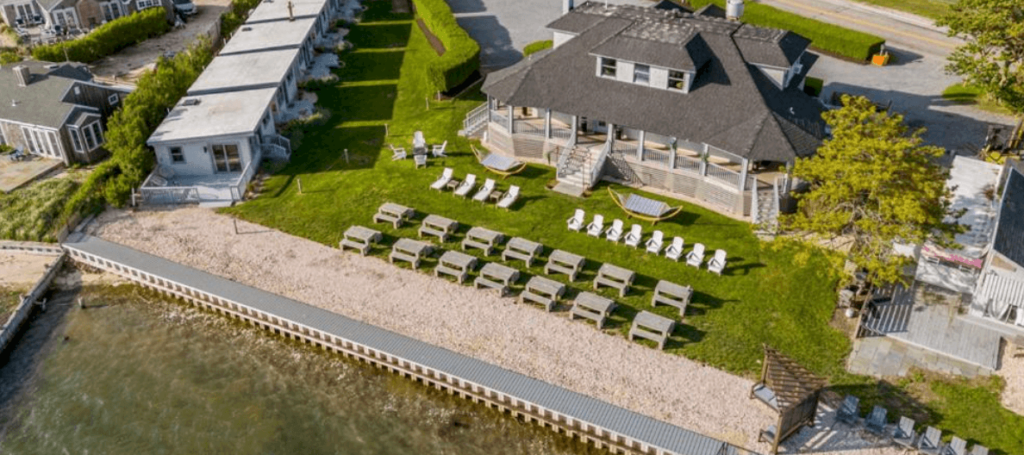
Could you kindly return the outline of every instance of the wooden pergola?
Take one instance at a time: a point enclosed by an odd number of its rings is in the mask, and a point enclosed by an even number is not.
[[[759,440],[769,440],[772,445],[772,454],[777,454],[779,444],[804,426],[813,426],[815,419],[820,392],[827,382],[818,377],[792,359],[765,345],[762,372],[759,381],[752,387],[750,398],[757,398],[779,413],[777,423],[760,433]]]

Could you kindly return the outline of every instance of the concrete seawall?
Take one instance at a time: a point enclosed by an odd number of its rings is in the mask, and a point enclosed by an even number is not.
[[[28,319],[36,303],[45,293],[68,255],[57,246],[49,245],[50,246],[18,242],[5,242],[0,246],[0,250],[17,251],[35,254],[52,255],[56,259],[48,265],[42,277],[28,293],[22,296],[19,304],[3,326],[0,326],[0,354],[7,349],[9,343],[13,340],[23,325]],[[16,248],[14,243],[21,244]]]

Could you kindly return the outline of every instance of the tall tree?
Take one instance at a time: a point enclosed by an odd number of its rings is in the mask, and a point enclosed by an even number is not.
[[[868,272],[868,282],[875,284],[900,282],[902,268],[911,260],[894,253],[894,242],[918,244],[928,241],[950,246],[960,227],[954,222],[946,222],[959,216],[950,212],[949,192],[946,187],[948,171],[936,162],[945,152],[941,148],[922,145],[921,130],[911,131],[905,126],[901,115],[881,112],[867,98],[844,96],[842,109],[826,112],[823,116],[832,129],[832,137],[826,140],[814,156],[797,160],[793,169],[793,176],[809,184],[809,191],[794,195],[799,203],[797,213],[783,217],[784,226],[794,231],[809,234],[810,241],[841,240],[850,260]]]
[[[958,0],[950,9],[950,13],[937,21],[937,25],[949,27],[949,36],[960,36],[967,41],[948,57],[947,71],[962,76],[967,83],[982,88],[1003,105],[1018,115],[1024,115],[1024,3],[1020,0]]]

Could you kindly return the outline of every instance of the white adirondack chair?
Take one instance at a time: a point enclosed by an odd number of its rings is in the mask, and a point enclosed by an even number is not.
[[[446,157],[445,151],[448,142],[446,139],[441,146],[435,145],[432,148],[432,154],[435,158],[438,157]]]
[[[692,251],[686,255],[687,265],[699,268],[703,262],[705,254],[705,246],[700,243],[696,243]]]
[[[717,274],[720,276],[726,265],[726,251],[721,249],[717,249],[712,259],[709,260],[708,265],[708,270]]]
[[[673,240],[671,244],[665,249],[665,257],[673,260],[678,262],[683,253],[684,245],[684,238],[676,236]]]
[[[478,192],[473,196],[473,200],[480,202],[486,202],[487,198],[492,194],[495,188],[495,180],[487,178],[484,184]]]
[[[634,248],[638,247],[642,239],[642,227],[638,224],[633,224],[629,232],[625,237],[624,242],[628,246],[630,246]]]
[[[444,168],[443,172],[435,182],[430,185],[431,189],[439,190],[439,191],[443,190],[446,185],[450,182],[453,177],[453,168]]]
[[[619,219],[615,219],[610,227],[605,231],[606,239],[613,242],[617,243],[621,239],[623,232],[623,222]]]
[[[567,220],[567,228],[572,231],[579,232],[583,228],[585,219],[585,214],[584,210],[580,209],[576,209],[574,214],[571,218]]]
[[[604,229],[603,220],[603,215],[598,214],[593,216],[594,217],[591,223],[587,225],[587,233],[589,236],[598,237],[600,236]]]
[[[645,243],[647,252],[655,254],[660,254],[663,244],[663,238],[664,236],[661,230],[655,230],[653,233],[652,238]]]
[[[504,194],[501,199],[497,204],[497,207],[502,208],[508,210],[511,205],[517,200],[519,196],[519,192],[520,188],[518,186],[512,185],[509,190],[509,191]]]
[[[470,191],[474,188],[475,184],[476,178],[475,174],[468,174],[465,180],[459,185],[454,192],[455,196],[467,197]]]
[[[396,148],[393,144],[389,144],[389,146],[393,152],[392,160],[398,160],[407,158],[407,154],[405,148]]]

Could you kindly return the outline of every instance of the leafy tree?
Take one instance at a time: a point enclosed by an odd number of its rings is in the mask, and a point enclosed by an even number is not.
[[[945,153],[941,148],[922,145],[922,130],[910,131],[900,115],[881,112],[866,98],[843,96],[843,108],[827,112],[823,116],[832,129],[832,137],[825,141],[815,156],[796,160],[793,176],[809,184],[809,191],[797,194],[798,209],[795,214],[784,217],[783,221],[789,229],[809,234],[808,241],[841,240],[848,249],[847,258],[868,272],[868,282],[878,284],[902,281],[901,270],[910,260],[894,253],[894,242],[918,244],[928,241],[952,247],[954,234],[961,231],[959,225],[946,219],[960,217],[950,211],[949,192],[945,185],[949,172],[935,161]]]
[[[1024,114],[1024,4],[1019,0],[958,0],[950,9],[950,13],[937,21],[938,25],[949,27],[949,35],[963,37],[967,42],[955,50],[948,58],[947,71],[962,76],[967,83],[981,88],[1006,107],[1019,115]]]

